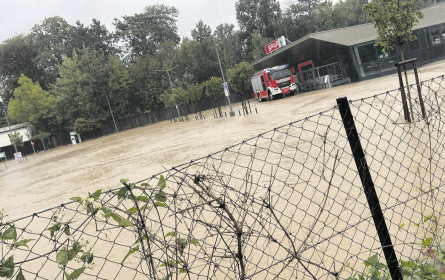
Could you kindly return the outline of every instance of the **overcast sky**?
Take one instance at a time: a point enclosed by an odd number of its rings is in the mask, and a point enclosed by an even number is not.
[[[17,35],[21,33],[28,33],[31,28],[47,17],[58,16],[62,17],[69,23],[73,25],[78,20],[85,25],[89,25],[93,18],[99,19],[101,23],[106,25],[110,32],[112,29],[112,23],[114,18],[120,18],[125,15],[131,15],[142,12],[145,7],[150,5],[163,3],[167,5],[176,7],[179,11],[179,15],[177,21],[178,32],[181,38],[185,36],[191,37],[190,32],[195,26],[197,22],[201,19],[214,30],[217,25],[221,23],[232,23],[236,25],[235,5],[236,0],[134,0],[0,0],[0,43],[6,39]]]

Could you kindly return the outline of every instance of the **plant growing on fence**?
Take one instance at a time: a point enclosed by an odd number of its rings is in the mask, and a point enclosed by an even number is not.
[[[19,240],[18,237],[16,228],[13,223],[3,222],[4,216],[2,211],[0,211],[0,241],[2,246],[5,245],[9,248],[10,251],[23,246],[29,248],[27,244],[35,239],[25,239]],[[10,278],[14,275],[15,269],[14,255],[10,255],[7,259],[4,259],[3,252],[0,261],[0,277]],[[23,275],[21,268],[16,276],[16,280],[23,280],[25,279]]]
[[[445,279],[445,250],[436,235],[438,232],[436,231],[438,222],[437,216],[431,215],[423,217],[423,225],[428,222],[431,224],[425,228],[430,228],[433,230],[428,230],[431,236],[423,238],[417,245],[416,252],[418,252],[418,256],[405,261],[403,260],[400,261],[400,269],[404,279],[430,279],[434,280]],[[391,278],[387,265],[379,260],[378,254],[374,254],[365,261],[364,260],[365,271],[361,273],[356,273],[352,276],[347,278],[347,280],[363,280],[367,279],[378,280],[390,280]],[[415,227],[419,227],[419,224],[414,224]]]
[[[121,262],[123,264],[129,257],[138,252],[142,254],[142,257],[146,262],[151,279],[160,279],[159,275],[159,269],[165,269],[164,279],[170,279],[175,273],[189,273],[190,269],[184,257],[186,248],[190,245],[198,246],[198,241],[193,238],[182,238],[176,229],[165,234],[163,240],[156,237],[150,230],[146,223],[147,211],[158,208],[166,208],[168,194],[164,191],[167,186],[165,178],[161,175],[156,187],[145,183],[138,185],[129,182],[125,179],[120,180],[123,187],[112,193],[119,202],[120,207],[108,208],[106,204],[98,201],[102,193],[100,189],[87,198],[74,197],[70,199],[81,204],[86,212],[98,219],[100,212],[107,223],[116,223],[120,227],[129,228],[132,232],[136,233],[136,239]],[[163,247],[167,252],[166,259],[157,266],[155,258],[153,254],[153,243],[161,243]]]

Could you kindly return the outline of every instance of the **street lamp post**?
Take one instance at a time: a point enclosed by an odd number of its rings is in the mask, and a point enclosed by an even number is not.
[[[219,65],[223,81],[223,85],[230,109],[230,116],[234,116],[235,114],[232,109],[232,107],[230,99],[230,95],[228,87],[228,85],[226,82],[222,67],[218,50],[214,36],[213,36],[208,37],[213,39],[213,40],[216,52]],[[226,91],[227,89],[227,93]]]
[[[109,98],[108,100],[108,95],[105,95],[109,108],[113,121],[115,128],[117,134],[119,132],[117,127],[115,119],[113,114],[112,109],[110,105]]]
[[[173,93],[173,89],[171,80],[169,72],[170,71],[177,67],[179,65],[176,65],[171,68],[166,70],[156,70],[154,71],[163,72],[167,72],[168,77],[170,85],[172,95]],[[181,117],[180,112],[178,107],[179,106],[175,104],[175,106],[177,110],[178,115],[179,119]]]

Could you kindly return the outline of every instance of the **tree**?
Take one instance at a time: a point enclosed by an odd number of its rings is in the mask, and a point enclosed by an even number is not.
[[[416,36],[412,32],[413,26],[424,16],[417,6],[417,0],[375,0],[363,6],[363,8],[367,14],[368,19],[373,23],[376,28],[378,33],[375,45],[380,45],[382,48],[390,50],[396,47],[400,49],[401,61],[405,60],[403,50],[401,47],[405,42],[415,40]],[[410,106],[411,116],[413,119],[413,111],[409,86],[407,89],[407,93]],[[406,85],[409,85],[407,74],[405,70],[405,77]]]
[[[211,36],[212,32],[211,27],[205,24],[204,24],[202,20],[200,20],[196,25],[196,27],[195,28],[191,30],[191,35],[193,39],[199,42],[200,42],[206,37],[207,37]]]
[[[378,36],[377,34],[376,44],[381,46],[386,49],[393,49],[396,47],[401,47],[402,44],[416,39],[412,32],[413,27],[423,16],[421,12],[417,7],[417,0],[375,0],[363,6],[363,8],[367,15],[368,20],[373,23],[377,30]],[[403,51],[401,48],[402,60],[404,60]]]
[[[215,48],[214,43],[212,38],[203,38],[200,42],[186,38],[182,42],[179,48],[178,53],[178,61],[179,69],[184,73],[192,73],[194,78],[194,82],[201,83],[209,79],[213,75],[219,71],[218,61]]]
[[[23,75],[19,78],[18,85],[19,85],[14,91],[14,96],[9,103],[8,115],[14,122],[32,122],[40,130],[48,130],[49,126],[54,122],[56,110],[56,101],[55,97],[46,91],[45,91],[36,83],[32,83],[34,81]]]
[[[95,52],[85,48],[80,51],[80,55],[73,51],[72,59],[66,56],[60,69],[60,77],[57,81],[53,90],[58,99],[58,104],[59,114],[66,129],[72,129],[76,119],[83,118],[88,120],[109,118],[109,110],[105,94],[109,93],[109,76],[107,70],[107,62],[102,53]]]
[[[113,46],[113,37],[111,33],[107,29],[100,21],[96,19],[92,19],[92,23],[88,26],[85,26],[78,21],[76,23],[72,31],[73,43],[72,41],[73,47],[79,50],[87,46],[89,49],[103,53],[104,55],[108,55],[118,52]]]
[[[221,61],[223,68],[227,69],[240,62],[243,60],[242,51],[242,46],[239,40],[239,32],[235,30],[235,24],[230,24],[225,23],[219,25],[215,27],[214,35],[218,48],[219,53],[221,57]]]
[[[29,38],[23,35],[18,35],[18,36],[5,40],[0,46],[0,97],[5,103],[12,97],[14,89],[18,86],[18,80],[21,74],[23,74],[32,79],[37,81],[39,78],[39,71],[34,61],[37,56],[37,51]]]
[[[37,57],[35,58],[35,62],[41,72],[39,76],[39,83],[44,90],[48,90],[52,84],[54,84],[59,74],[58,68],[62,63],[64,56],[71,56],[74,47],[73,34],[73,27],[60,17],[51,17],[45,19],[42,23],[35,25],[31,30],[30,34],[28,35],[37,52]]]
[[[262,37],[269,38],[276,37],[275,30],[276,24],[280,17],[281,13],[280,5],[278,0],[238,0],[236,3],[236,18],[241,31],[240,38],[243,44],[247,59],[252,61],[252,35],[254,30],[257,29]]]
[[[234,91],[239,93],[243,93],[247,92],[251,90],[251,77],[254,71],[253,67],[249,64],[246,62],[240,62],[242,63],[236,65],[232,68],[228,70],[228,75],[229,83]]]
[[[165,90],[163,94],[161,94],[160,99],[164,104],[166,108],[170,108],[175,106],[178,105],[187,104],[189,101],[188,94],[187,90],[184,89],[180,87],[176,88],[173,88],[173,93],[169,93]]]
[[[210,97],[215,98],[219,96],[223,96],[224,94],[223,88],[222,85],[222,78],[216,77],[211,77],[209,80],[204,83],[205,91],[206,96]]]
[[[162,72],[156,72],[155,69],[163,69],[159,61],[152,55],[137,56],[128,67],[130,81],[129,88],[131,96],[138,102],[133,104],[132,112],[136,113],[140,113],[164,107],[162,102],[159,98],[166,88],[170,88],[167,75]]]
[[[115,39],[123,43],[127,53],[131,58],[146,54],[154,54],[160,44],[168,41],[172,42],[176,45],[179,43],[180,39],[177,33],[176,19],[178,15],[178,10],[175,8],[160,4],[162,5],[152,5],[145,8],[143,13],[132,15],[134,16],[124,16],[121,20],[115,19],[113,23],[116,29],[115,34]]]
[[[270,38],[263,38],[258,30],[254,30],[252,36],[252,58],[255,60],[259,59],[266,55],[265,48],[265,47],[268,43],[272,41],[272,39]]]
[[[20,152],[22,150],[20,149],[24,146],[23,139],[23,135],[22,135],[16,131],[15,130],[12,134],[8,134],[9,142],[10,140],[11,145],[15,145],[15,147],[17,147]]]

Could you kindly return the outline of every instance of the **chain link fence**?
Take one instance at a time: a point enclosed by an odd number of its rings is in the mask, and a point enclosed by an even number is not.
[[[383,244],[390,244],[405,278],[410,265],[421,260],[441,270],[439,256],[445,241],[443,237],[445,196],[445,154],[444,127],[445,75],[420,83],[427,117],[421,116],[419,99],[413,99],[413,120],[405,122],[400,89],[346,103],[352,114],[366,160],[356,161],[354,155],[358,147],[350,144],[338,106],[307,118],[281,126],[218,152],[181,165],[136,183],[123,180],[121,188],[105,192],[99,190],[85,198],[75,197],[69,203],[1,225],[1,276],[15,279],[106,279],[359,279],[373,273],[380,273],[377,279],[388,279]],[[378,211],[370,205],[361,180],[365,178],[372,181],[390,240],[382,240],[381,224],[376,225],[372,217]],[[359,173],[357,168],[369,167],[369,177]],[[417,87],[410,86],[411,92],[417,92]]]

